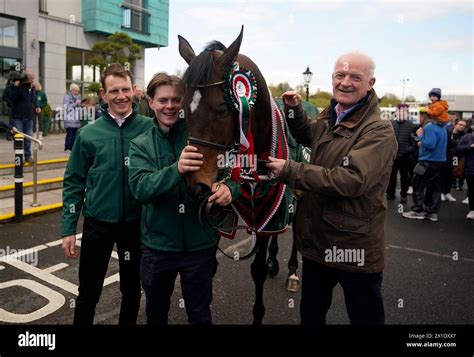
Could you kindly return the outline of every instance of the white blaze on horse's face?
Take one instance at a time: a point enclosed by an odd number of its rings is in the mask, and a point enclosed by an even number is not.
[[[195,90],[194,94],[193,95],[193,99],[191,103],[190,104],[190,108],[192,114],[197,108],[198,108],[201,97],[201,94],[199,90]]]

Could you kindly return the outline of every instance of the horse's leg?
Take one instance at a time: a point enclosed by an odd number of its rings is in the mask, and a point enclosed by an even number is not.
[[[271,238],[268,250],[269,254],[269,256],[266,262],[268,267],[268,276],[270,277],[274,277],[278,274],[279,270],[279,263],[277,259],[277,254],[279,249],[278,244],[278,235],[272,235]]]
[[[292,246],[291,255],[288,264],[288,268],[289,272],[286,284],[287,290],[291,292],[295,292],[299,291],[300,285],[300,280],[297,274],[298,264],[298,253],[296,245],[296,239],[295,232],[296,232],[295,225],[296,220],[293,216],[292,233]]]
[[[265,312],[265,308],[263,302],[263,289],[267,274],[266,254],[269,238],[268,236],[257,236],[257,245],[256,252],[254,260],[251,265],[251,273],[255,286],[255,303],[253,309],[254,325],[261,325]]]

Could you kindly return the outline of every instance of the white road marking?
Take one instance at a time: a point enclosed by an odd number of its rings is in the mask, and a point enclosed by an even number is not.
[[[192,114],[195,111],[199,105],[200,100],[201,98],[201,94],[199,90],[195,90],[192,101],[190,104],[190,109]]]
[[[248,244],[251,239],[251,237],[247,237],[249,238],[244,239],[238,243],[237,243],[226,248],[224,251],[226,254],[231,255],[236,251],[236,248],[238,248],[246,244]],[[217,252],[216,257],[217,259],[225,255],[221,252]]]
[[[14,286],[20,286],[26,288],[47,299],[48,303],[44,306],[30,313],[22,314],[13,313],[0,308],[0,321],[10,323],[26,323],[38,320],[56,311],[64,305],[65,301],[65,297],[61,294],[48,287],[33,280],[25,279],[18,279],[0,283],[0,289],[8,288]]]
[[[416,252],[429,255],[453,259],[453,256],[448,254],[441,254],[424,250],[414,248],[404,247],[393,245],[388,245],[387,247],[391,248],[407,250],[408,251]],[[459,257],[458,260],[468,261],[470,262],[474,262],[474,259],[466,258]]]
[[[65,263],[60,263],[49,267],[45,269],[43,269],[44,272],[51,273],[55,272],[69,266],[69,264]]]
[[[45,244],[49,247],[53,247],[59,245],[61,245],[63,240],[62,239],[58,239],[58,240],[47,243]]]
[[[15,259],[11,259],[7,262],[9,264],[48,283],[56,286],[68,292],[77,296],[78,294],[78,286],[63,279],[59,278],[52,274],[44,270],[35,267],[27,263]]]

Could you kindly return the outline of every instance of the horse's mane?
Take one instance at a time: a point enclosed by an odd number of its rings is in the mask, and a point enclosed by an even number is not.
[[[213,41],[208,43],[202,52],[197,56],[194,59],[185,72],[183,78],[184,84],[194,86],[206,84],[210,83],[212,81],[212,77],[214,65],[214,61],[212,53],[214,50],[222,51],[226,50],[226,46],[224,46],[221,42],[217,41]]]

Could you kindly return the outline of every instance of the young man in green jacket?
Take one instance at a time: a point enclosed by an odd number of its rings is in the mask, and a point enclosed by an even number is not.
[[[198,218],[199,201],[189,195],[183,176],[188,172],[198,170],[202,164],[202,156],[195,147],[187,146],[187,132],[184,119],[180,117],[182,96],[184,91],[182,81],[177,77],[158,72],[152,79],[147,88],[150,106],[155,113],[156,120],[152,129],[132,140],[130,148],[130,187],[133,194],[143,205],[141,227],[142,250],[141,267],[141,280],[146,296],[147,324],[167,325],[170,302],[178,272],[180,277],[185,306],[190,324],[212,324],[210,306],[212,299],[212,279],[215,266],[215,252],[218,235],[215,229],[200,224]],[[222,185],[214,184],[209,199],[217,205],[226,206],[239,196],[239,186],[231,181]]]
[[[122,295],[119,324],[128,325],[136,325],[141,295],[139,270],[140,254],[140,205],[131,194],[128,183],[129,146],[131,140],[152,127],[152,119],[138,115],[136,106],[132,106],[134,87],[132,74],[118,63],[113,63],[105,70],[101,78],[101,94],[106,104],[101,107],[102,116],[91,124],[80,129],[71,153],[64,177],[63,200],[63,212],[61,222],[61,228],[63,239],[63,248],[68,257],[76,258],[80,255],[75,245],[77,221],[83,204],[84,223],[79,268],[79,293],[76,303],[74,318],[74,325],[93,325],[96,304],[99,300],[113,247],[116,242],[119,260],[120,288]]]

